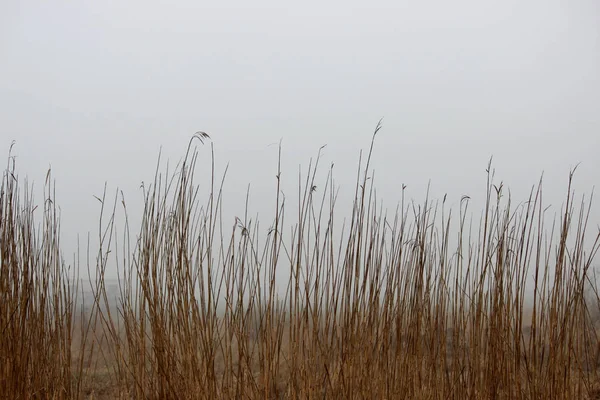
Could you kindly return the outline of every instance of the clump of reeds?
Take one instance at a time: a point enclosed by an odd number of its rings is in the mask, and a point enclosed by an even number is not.
[[[200,154],[193,141],[205,142],[209,136],[200,132],[191,141],[186,155],[173,175],[156,173],[154,183],[144,188],[144,208],[139,233],[131,240],[124,198],[102,199],[97,257],[88,261],[94,306],[80,321],[79,352],[73,352],[73,291],[58,252],[58,218],[53,200],[44,202],[42,229],[35,235],[30,196],[18,197],[13,165],[3,177],[1,201],[0,346],[1,366],[0,383],[8,397],[82,398],[82,374],[93,380],[99,370],[110,387],[107,397],[146,399],[281,399],[328,398],[486,399],[591,398],[599,394],[598,295],[593,279],[593,262],[600,246],[600,232],[587,236],[591,201],[576,203],[569,176],[565,202],[557,221],[549,220],[543,203],[541,181],[523,203],[515,204],[502,184],[495,183],[493,169],[488,165],[485,205],[479,221],[469,219],[469,198],[462,199],[458,210],[449,210],[445,202],[426,200],[420,205],[406,200],[402,186],[400,205],[389,215],[378,200],[370,164],[373,146],[359,165],[353,207],[340,215],[331,167],[324,182],[317,182],[319,156],[298,183],[299,208],[287,213],[280,166],[275,177],[273,217],[265,229],[245,213],[229,221],[223,219],[221,181],[217,181],[211,151],[211,186],[199,187],[193,183]],[[120,291],[116,307],[107,291],[105,273],[112,265],[118,266]],[[122,205],[126,219],[123,236],[116,226],[117,205]]]
[[[72,340],[74,330],[76,278],[75,270],[71,275],[60,254],[59,231],[59,219],[50,172],[46,176],[43,204],[35,207],[30,187],[26,182],[21,191],[15,169],[14,157],[9,156],[9,165],[3,174],[0,189],[0,397],[8,399],[64,399],[77,398],[81,387],[81,370],[73,363]],[[37,225],[33,216],[37,213],[41,214],[41,223]]]
[[[293,211],[294,223],[286,226],[285,199],[280,189],[281,170],[276,174],[274,215],[267,230],[260,230],[257,222],[246,217],[224,222],[221,217],[221,191],[215,182],[208,188],[197,188],[192,181],[199,153],[191,148],[176,173],[169,177],[157,173],[154,184],[146,189],[143,222],[132,253],[122,264],[119,315],[107,315],[105,330],[114,341],[115,373],[124,396],[139,398],[421,398],[433,399],[496,398],[583,398],[597,391],[598,337],[589,302],[591,268],[600,243],[598,234],[585,245],[590,203],[575,204],[570,175],[566,200],[556,229],[548,229],[540,182],[525,202],[515,205],[501,185],[494,185],[493,170],[488,166],[487,199],[478,227],[467,219],[468,198],[464,198],[454,215],[445,205],[427,200],[420,205],[402,199],[396,214],[387,215],[378,202],[369,166],[371,150],[359,171],[353,208],[342,227],[335,211],[336,193],[331,170],[321,192],[315,191],[318,157],[299,186],[300,209]],[[287,287],[276,287],[276,271],[288,272]],[[201,189],[209,192],[207,203],[200,201]],[[111,216],[105,229],[113,230]],[[107,254],[110,248],[104,243],[102,253]]]

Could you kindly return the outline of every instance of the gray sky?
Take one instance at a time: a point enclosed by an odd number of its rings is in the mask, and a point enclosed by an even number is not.
[[[63,217],[63,246],[70,250],[78,233],[97,232],[98,203],[91,195],[100,195],[106,180],[110,193],[121,187],[134,213],[141,203],[140,181],[151,181],[161,145],[165,157],[175,163],[184,153],[191,134],[202,129],[213,137],[219,171],[231,163],[226,188],[227,206],[232,214],[241,215],[246,185],[251,183],[251,209],[270,218],[275,180],[277,146],[268,146],[282,139],[287,191],[293,193],[299,168],[325,144],[323,170],[334,161],[337,181],[346,197],[352,194],[359,149],[366,149],[377,121],[384,116],[384,128],[376,141],[374,166],[379,195],[391,209],[400,198],[401,184],[408,184],[408,197],[422,200],[430,180],[435,198],[447,193],[455,205],[464,193],[476,198],[484,193],[485,167],[493,154],[498,177],[522,200],[544,171],[546,200],[559,208],[564,197],[569,169],[581,162],[576,177],[576,190],[589,193],[600,180],[600,4],[597,0],[407,1],[305,1],[288,5],[281,1],[163,2],[140,1],[54,2],[5,0],[0,4],[0,153],[4,158],[13,139],[19,172],[35,181],[39,200],[46,168],[52,166]],[[600,219],[596,205],[593,234]]]

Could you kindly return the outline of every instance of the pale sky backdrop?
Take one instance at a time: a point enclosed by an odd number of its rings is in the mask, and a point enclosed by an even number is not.
[[[351,199],[360,149],[368,149],[372,131],[382,116],[384,127],[376,141],[374,165],[378,195],[391,210],[400,199],[402,183],[407,185],[407,197],[421,202],[430,181],[434,199],[446,194],[455,207],[464,193],[476,200],[484,194],[486,164],[493,155],[498,178],[511,188],[516,201],[524,200],[531,186],[545,173],[545,199],[557,212],[563,202],[569,170],[580,162],[575,181],[578,194],[589,193],[600,181],[600,2],[596,0],[314,1],[291,2],[277,1],[5,1],[0,2],[0,154],[4,163],[12,140],[20,175],[34,181],[38,201],[47,167],[51,166],[57,186],[57,200],[62,210],[63,247],[69,260],[78,235],[96,234],[99,203],[92,195],[100,195],[106,181],[111,196],[118,187],[124,191],[134,222],[142,204],[140,182],[152,180],[160,147],[164,158],[174,163],[182,157],[192,133],[202,129],[213,137],[219,175],[229,162],[225,194],[228,225],[235,214],[241,216],[247,184],[251,185],[250,207],[266,230],[272,216],[278,141],[282,140],[284,189],[294,198],[299,167],[323,149],[323,177],[331,161],[346,206]],[[600,204],[596,201],[590,233],[595,235],[600,218]],[[337,213],[350,215],[348,206]]]

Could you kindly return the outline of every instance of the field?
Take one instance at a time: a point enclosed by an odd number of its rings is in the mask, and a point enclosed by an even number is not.
[[[516,204],[488,165],[487,200],[479,221],[470,219],[469,197],[462,198],[459,209],[449,210],[444,199],[415,204],[404,199],[392,215],[382,209],[369,173],[372,149],[365,153],[358,168],[353,206],[348,215],[337,215],[337,191],[330,172],[326,184],[314,182],[319,159],[310,164],[298,187],[299,208],[286,211],[286,199],[279,188],[280,170],[272,219],[263,228],[248,216],[231,221],[222,219],[221,183],[213,174],[210,188],[194,185],[198,148],[208,137],[201,135],[192,138],[188,152],[173,175],[157,173],[154,183],[146,188],[141,227],[130,233],[128,223],[118,229],[115,217],[118,210],[128,215],[124,199],[101,197],[98,249],[87,249],[90,277],[81,277],[87,266],[66,264],[61,253],[59,219],[49,175],[43,204],[34,204],[27,186],[21,188],[12,157],[3,176],[0,201],[0,393],[5,399],[324,399],[600,399],[599,300],[593,264],[600,245],[597,221],[588,221],[590,201],[580,201],[571,189],[571,172],[560,217],[548,224],[541,184]],[[106,270],[116,264],[120,275],[117,283],[105,279]],[[86,292],[86,306],[81,308],[81,293]]]

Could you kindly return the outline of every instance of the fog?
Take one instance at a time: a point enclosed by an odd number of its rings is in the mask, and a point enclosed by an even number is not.
[[[486,168],[492,155],[497,181],[510,188],[515,201],[526,200],[529,190],[544,174],[545,201],[557,214],[565,198],[569,172],[578,164],[574,187],[578,195],[591,194],[600,177],[600,3],[596,0],[464,1],[346,1],[286,3],[273,1],[175,2],[109,1],[93,2],[5,1],[0,6],[0,153],[6,159],[13,139],[18,173],[33,183],[37,201],[42,201],[45,173],[51,168],[62,219],[62,244],[67,260],[71,260],[79,238],[84,245],[87,233],[97,237],[100,204],[94,196],[101,197],[105,182],[111,199],[118,188],[125,193],[134,233],[142,204],[141,182],[152,182],[159,153],[173,165],[184,156],[190,137],[198,130],[211,135],[218,177],[228,168],[224,191],[227,226],[244,213],[245,194],[250,189],[250,213],[257,216],[266,229],[273,215],[278,146],[281,141],[283,189],[292,199],[297,192],[298,173],[322,147],[322,178],[332,163],[341,198],[338,213],[349,216],[360,150],[368,149],[373,131],[381,117],[383,126],[375,141],[373,164],[378,197],[393,211],[406,184],[406,198],[422,202],[430,185],[430,197],[441,198],[447,193],[449,205],[457,207],[463,194],[472,197],[476,217],[485,192]],[[200,148],[198,183],[207,187],[210,150],[208,143]],[[600,218],[600,204],[595,199],[589,228],[595,235]]]

